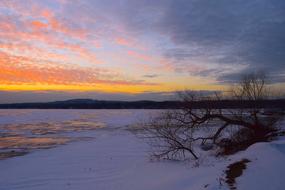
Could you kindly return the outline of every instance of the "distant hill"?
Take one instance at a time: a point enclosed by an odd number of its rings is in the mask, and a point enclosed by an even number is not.
[[[72,99],[70,100],[62,101],[58,101],[43,103],[40,102],[36,103],[22,103],[4,104],[0,104],[0,109],[159,109],[178,108],[181,103],[176,101],[162,101],[160,102],[143,100],[141,101],[107,101],[103,100],[83,99]]]
[[[60,101],[48,102],[44,103],[40,102],[36,103],[20,103],[4,104],[0,104],[0,109],[177,109],[182,108],[185,106],[183,102],[177,101],[150,101],[146,100],[138,101],[107,101],[103,100],[83,99],[70,99],[72,100]],[[257,102],[243,101],[230,100],[212,101],[200,101],[194,102],[190,105],[194,108],[228,108],[232,109],[239,108],[249,108],[255,106],[266,108],[280,108],[285,110],[285,99],[275,99],[273,100],[266,100]]]

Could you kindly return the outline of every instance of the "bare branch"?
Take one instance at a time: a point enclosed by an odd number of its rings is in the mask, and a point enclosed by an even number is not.
[[[155,148],[153,155],[160,159],[165,157],[169,159],[180,158],[184,158],[187,152],[196,159],[199,159],[193,148],[198,143],[204,144],[208,142],[217,147],[224,148],[226,146],[232,149],[242,148],[256,142],[266,140],[277,132],[276,126],[283,116],[274,111],[271,115],[264,115],[264,109],[261,109],[260,102],[268,97],[268,93],[265,80],[265,75],[261,73],[256,73],[245,75],[240,82],[231,92],[231,99],[236,100],[242,107],[234,109],[220,109],[214,106],[216,102],[222,102],[224,99],[220,93],[215,93],[212,95],[205,95],[191,91],[179,92],[178,94],[183,103],[183,108],[179,110],[173,110],[166,112],[159,117],[153,119],[153,121],[144,126],[142,136],[145,139]],[[228,144],[225,144],[225,131],[231,130],[231,139],[226,140]],[[241,105],[245,103],[252,105],[246,109]],[[200,101],[200,107],[193,106]]]

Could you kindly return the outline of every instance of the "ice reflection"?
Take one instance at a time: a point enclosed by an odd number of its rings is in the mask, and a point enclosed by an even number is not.
[[[67,132],[90,130],[101,128],[105,126],[103,123],[86,121],[80,120],[70,120],[72,121],[67,121],[59,123],[51,123],[53,122],[48,123],[40,122],[42,123],[22,124],[7,124],[1,125],[0,130],[0,137],[12,135],[40,135],[57,134]]]
[[[66,137],[33,137],[17,136],[14,136],[10,137],[4,137],[0,138],[0,149],[30,149],[45,148],[49,148],[57,145],[64,144],[71,140],[70,138]]]
[[[71,136],[73,132],[77,132],[97,129],[105,126],[104,124],[99,122],[89,121],[82,119],[76,119],[62,122],[41,122],[37,123],[17,124],[4,124],[0,125],[0,160],[12,157],[24,155],[31,151],[36,149],[40,149],[49,148],[68,143],[68,142],[76,140],[81,140],[84,138]]]
[[[100,128],[104,128],[104,132],[125,129],[125,127],[132,125],[137,122],[146,122],[148,118],[150,118],[160,113],[160,110],[71,110],[38,110],[34,109],[28,110],[14,109],[8,110],[0,109],[0,159],[16,156],[24,155],[31,151],[44,148],[48,148],[68,143],[75,140],[92,139],[97,135],[96,129]]]

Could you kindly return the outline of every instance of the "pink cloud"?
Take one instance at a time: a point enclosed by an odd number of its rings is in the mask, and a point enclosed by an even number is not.
[[[152,59],[152,57],[144,54],[139,53],[135,51],[131,51],[131,50],[127,52],[128,55],[133,57],[137,59],[139,59],[145,61],[151,61]]]
[[[0,53],[0,68],[2,73],[0,77],[0,83],[5,85],[20,84],[32,84],[55,85],[92,85],[101,84],[124,85],[134,86],[137,85],[155,85],[155,84],[137,80],[130,80],[118,79],[119,75],[111,71],[103,69],[93,68],[83,68],[67,65],[61,65],[51,62],[46,63],[42,63],[37,60],[21,56],[14,56],[1,52]]]

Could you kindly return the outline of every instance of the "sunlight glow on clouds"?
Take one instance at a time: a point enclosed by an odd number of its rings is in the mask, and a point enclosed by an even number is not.
[[[104,52],[106,57],[115,55],[117,50],[117,45],[131,47],[136,46],[134,43],[126,38],[117,36],[113,34],[104,36],[105,27],[101,28],[95,24],[95,28],[83,28],[76,23],[81,21],[76,18],[65,18],[64,9],[59,12],[54,11],[43,3],[38,1],[1,1],[1,3],[0,32],[1,42],[0,67],[2,72],[0,79],[3,91],[12,89],[21,90],[93,90],[113,92],[124,92],[133,93],[142,92],[146,90],[152,90],[157,91],[161,90],[163,85],[149,81],[145,81],[134,73],[131,75],[127,71],[119,73],[113,68],[113,64],[118,64],[118,66],[128,71],[127,64],[118,62],[118,60],[110,60],[115,63],[106,63],[104,56],[99,60],[97,57],[97,52]],[[138,58],[145,58],[134,51],[125,49],[124,52],[133,52],[132,55]],[[115,44],[111,46],[110,45],[114,40]],[[86,25],[90,24],[87,19]],[[105,47],[100,44],[106,44]],[[97,19],[94,18],[96,24]],[[58,1],[59,5],[62,2]]]
[[[91,91],[103,93],[130,93],[163,92],[188,89],[201,90],[222,90],[228,84],[234,81],[236,76],[246,71],[267,70],[276,83],[284,84],[285,79],[284,55],[285,39],[283,34],[285,27],[285,4],[282,0],[271,2],[264,0],[250,3],[244,0],[232,3],[222,0],[216,3],[204,1],[185,0],[158,0],[154,2],[146,0],[121,1],[109,0],[40,0],[0,0],[0,76],[1,90],[33,91],[46,90],[79,91]]]

